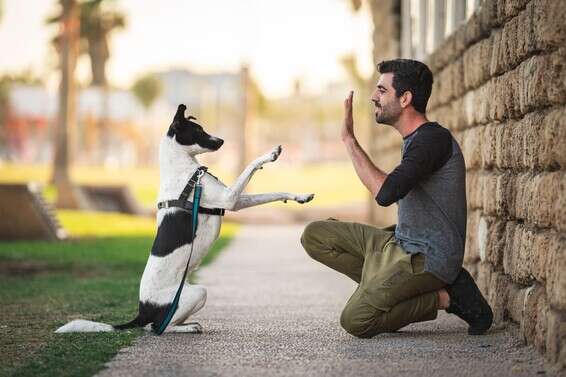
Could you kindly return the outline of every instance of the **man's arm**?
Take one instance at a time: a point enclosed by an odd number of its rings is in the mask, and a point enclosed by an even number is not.
[[[372,194],[375,198],[388,175],[376,166],[375,166],[368,156],[359,144],[354,134],[353,125],[352,105],[353,97],[353,92],[352,90],[344,103],[345,111],[345,115],[342,133],[342,140],[345,145],[356,172],[361,181]]]

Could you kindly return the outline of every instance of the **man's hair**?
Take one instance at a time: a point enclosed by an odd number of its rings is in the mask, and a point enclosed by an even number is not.
[[[426,108],[432,89],[433,75],[427,65],[419,61],[407,59],[395,59],[380,62],[377,66],[378,71],[382,74],[387,73],[393,73],[393,78],[392,85],[395,90],[397,98],[407,91],[412,92],[412,101],[411,103],[415,110],[423,114],[426,112]]]

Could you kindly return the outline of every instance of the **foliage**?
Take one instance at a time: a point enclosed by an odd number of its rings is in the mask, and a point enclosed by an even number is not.
[[[138,79],[133,85],[131,89],[134,94],[138,100],[144,107],[145,109],[149,109],[153,103],[159,96],[162,90],[161,82],[159,80],[154,74],[149,74]]]

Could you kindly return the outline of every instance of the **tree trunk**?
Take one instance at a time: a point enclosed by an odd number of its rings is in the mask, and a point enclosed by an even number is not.
[[[69,128],[76,120],[76,91],[74,75],[79,49],[79,9],[75,0],[61,0],[63,11],[63,17],[61,22],[60,57],[61,78],[59,96],[59,111],[58,124],[55,131],[55,144],[53,181],[57,188],[57,207],[64,208],[79,208],[84,201],[79,191],[71,183],[69,172]]]

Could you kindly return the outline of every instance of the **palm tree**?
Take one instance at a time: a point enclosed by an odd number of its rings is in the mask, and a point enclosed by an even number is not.
[[[68,138],[69,128],[76,119],[76,88],[74,75],[79,52],[80,10],[76,0],[59,0],[62,10],[61,14],[47,21],[52,22],[57,19],[60,26],[60,32],[57,38],[57,48],[60,58],[61,79],[59,93],[59,109],[58,124],[55,131],[55,146],[53,175],[52,179],[57,189],[57,206],[64,208],[80,208],[86,203],[79,190],[71,184],[69,172],[69,157]]]
[[[92,80],[91,85],[96,86],[107,86],[106,69],[106,64],[110,56],[108,41],[108,37],[113,30],[125,27],[126,20],[124,15],[116,10],[105,9],[101,6],[104,0],[91,0],[81,3],[80,30],[81,38],[84,40],[91,64]]]

